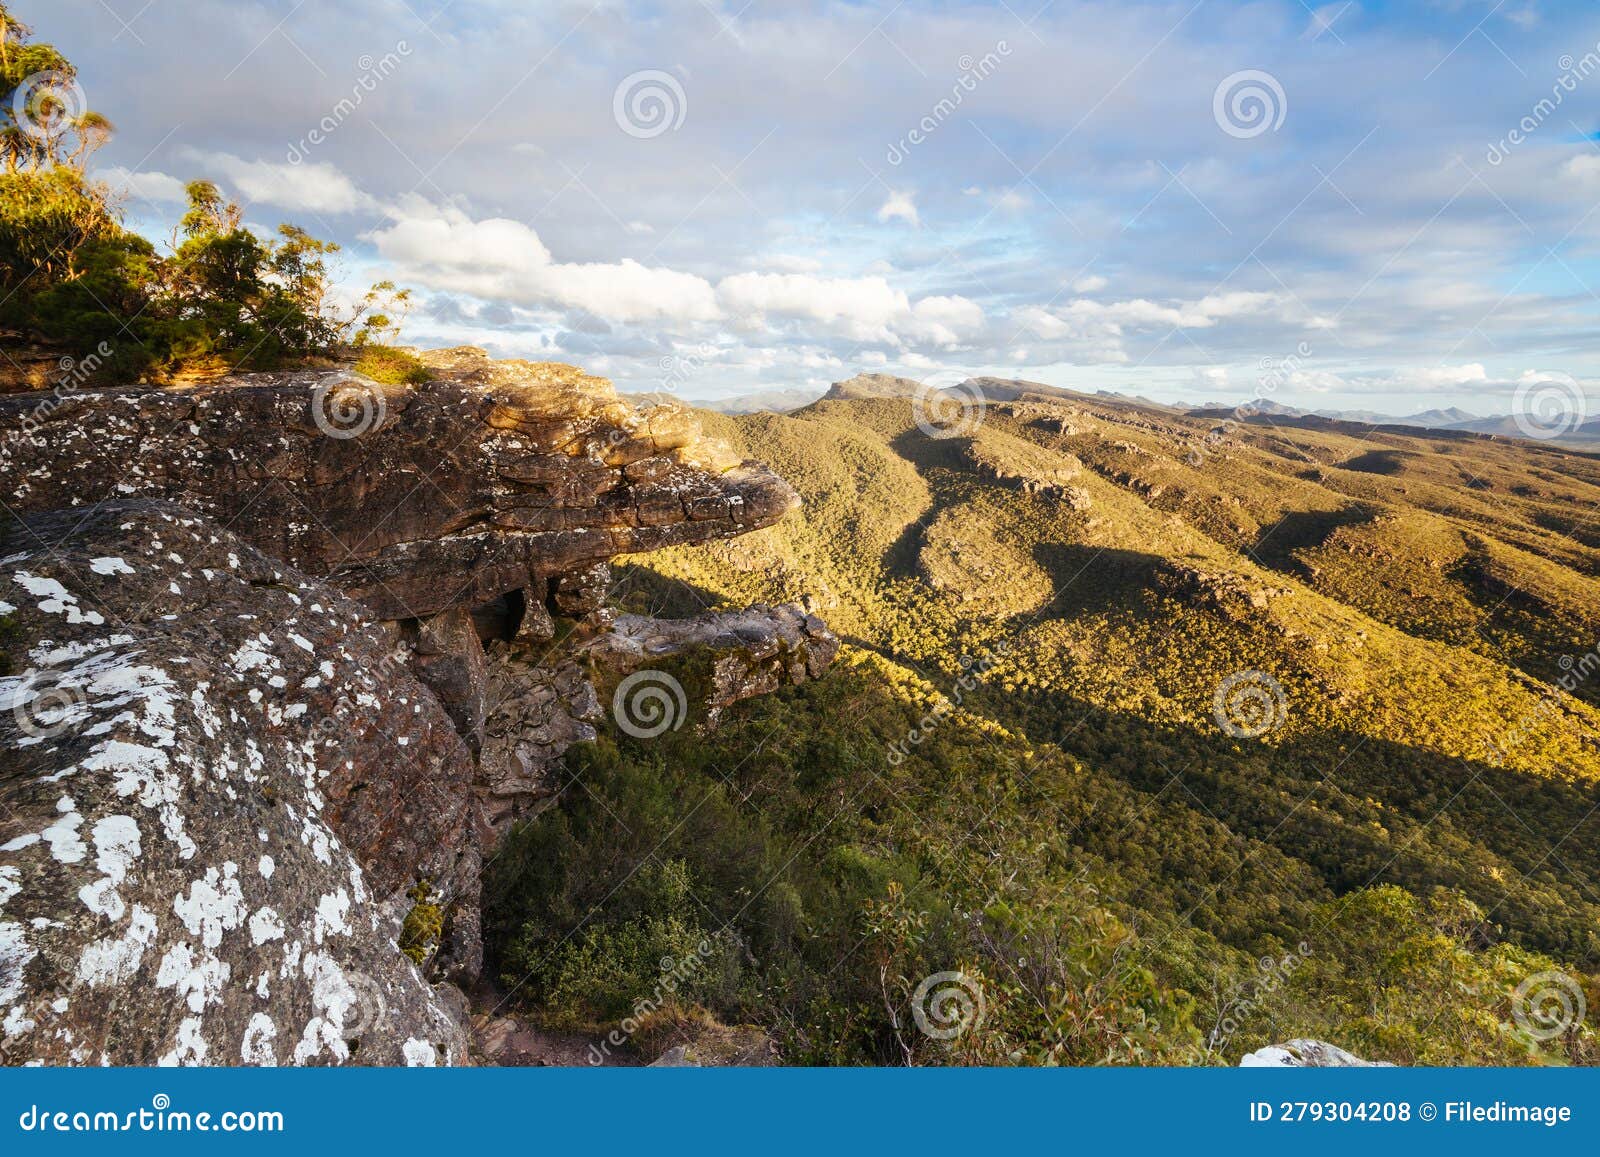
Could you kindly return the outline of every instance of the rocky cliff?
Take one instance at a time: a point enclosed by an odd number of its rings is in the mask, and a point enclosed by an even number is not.
[[[821,674],[838,649],[823,623],[791,606],[665,623],[610,611],[608,560],[619,554],[727,537],[773,523],[799,502],[781,478],[708,442],[682,409],[628,407],[602,381],[565,366],[496,362],[468,348],[426,355],[432,382],[388,388],[341,372],[239,376],[183,392],[140,387],[0,398],[0,465],[10,510],[0,545],[0,803],[0,1040],[10,1063],[456,1063],[468,1056],[464,987],[479,971],[478,865],[505,825],[553,796],[560,755],[608,716],[635,735],[713,723],[729,703]]]

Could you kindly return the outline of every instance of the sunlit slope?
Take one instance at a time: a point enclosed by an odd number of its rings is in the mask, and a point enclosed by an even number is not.
[[[1311,429],[1219,423],[1130,406],[1027,398],[989,405],[981,425],[950,438],[928,437],[905,399],[826,400],[788,417],[764,415],[714,423],[742,452],[769,462],[801,491],[807,507],[774,529],[711,549],[664,552],[647,565],[716,599],[793,598],[808,593],[837,630],[934,680],[953,678],[961,655],[988,654],[994,663],[981,709],[1008,728],[1081,757],[1092,771],[1153,792],[1169,789],[1208,819],[1309,866],[1335,891],[1379,880],[1461,886],[1514,934],[1588,960],[1599,956],[1600,802],[1600,678],[1586,680],[1600,612],[1600,557],[1582,531],[1600,498],[1600,469],[1593,458],[1505,440],[1417,437],[1353,427]]]

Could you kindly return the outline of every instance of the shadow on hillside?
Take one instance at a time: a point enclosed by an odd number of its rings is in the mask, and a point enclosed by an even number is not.
[[[1381,449],[1369,451],[1335,464],[1335,468],[1357,472],[1385,476],[1394,476],[1403,472],[1407,460],[1417,457],[1415,453],[1399,450]]]
[[[1302,577],[1306,569],[1293,556],[1293,552],[1321,545],[1340,528],[1372,521],[1374,510],[1360,503],[1336,509],[1293,512],[1285,516],[1276,524],[1265,527],[1250,551],[1262,564]]]
[[[682,579],[666,576],[652,569],[647,564],[613,563],[612,567],[613,583],[610,600],[613,605],[629,613],[667,619],[684,619],[727,607],[727,600],[709,589]]]
[[[1034,560],[1048,573],[1054,592],[1048,611],[1051,615],[1088,614],[1130,606],[1144,593],[1154,589],[1164,560],[1159,555],[1122,549],[1100,548],[1078,544],[1043,542],[1036,545],[1033,551]]]
[[[1067,752],[1147,793],[1179,792],[1239,836],[1262,841],[1311,866],[1337,894],[1378,883],[1394,883],[1422,893],[1437,885],[1464,891],[1520,942],[1592,968],[1600,961],[1600,822],[1595,789],[1342,730],[1322,732],[1277,746],[1201,728],[1165,726],[1055,693],[1000,696],[990,687],[984,698],[998,718],[1017,721],[1035,741],[1052,741]]]

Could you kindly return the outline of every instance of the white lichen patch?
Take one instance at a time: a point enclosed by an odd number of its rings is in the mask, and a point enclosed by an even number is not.
[[[49,844],[52,857],[57,861],[64,864],[77,863],[86,857],[87,847],[78,833],[84,821],[71,796],[62,796],[57,803],[58,819],[40,833],[40,837]]]
[[[8,1005],[24,992],[24,969],[37,953],[29,943],[22,925],[12,922],[0,923],[0,1006]]]
[[[228,861],[220,870],[216,867],[208,868],[204,877],[193,881],[187,894],[174,898],[173,909],[191,935],[199,936],[205,948],[214,949],[221,945],[224,934],[240,926],[244,919],[245,905],[237,874],[237,865]]]
[[[105,937],[86,946],[79,959],[76,974],[78,978],[93,987],[125,984],[137,973],[146,951],[154,941],[157,930],[156,916],[135,902],[126,931],[119,937]]]
[[[437,1052],[432,1043],[412,1037],[406,1040],[402,1047],[402,1053],[407,1067],[434,1067],[438,1065]]]
[[[244,1033],[240,1056],[244,1064],[268,1067],[276,1066],[278,1062],[272,1043],[277,1035],[277,1029],[269,1016],[259,1012],[252,1015]]]
[[[18,571],[13,577],[15,583],[40,600],[37,605],[39,610],[48,614],[63,615],[69,624],[104,625],[104,617],[95,611],[84,611],[79,605],[77,598],[72,594],[57,580],[36,575],[28,571]]]
[[[249,928],[252,944],[258,946],[271,940],[284,938],[285,928],[282,920],[274,909],[264,906],[251,915],[249,922]]]

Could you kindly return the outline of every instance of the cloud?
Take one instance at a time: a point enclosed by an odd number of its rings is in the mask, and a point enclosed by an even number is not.
[[[1318,353],[1299,368],[1328,390],[1423,389],[1468,400],[1538,363],[1591,380],[1600,375],[1600,331],[1589,286],[1600,285],[1600,159],[1564,122],[1581,111],[1578,93],[1497,167],[1479,160],[1551,91],[1551,77],[1531,88],[1486,36],[1460,38],[1495,2],[1344,6],[1340,0],[1254,5],[1249,19],[1206,5],[1175,26],[1167,4],[1045,5],[1024,34],[1006,31],[982,3],[928,5],[890,41],[874,33],[895,0],[825,5],[755,5],[728,20],[739,36],[707,36],[700,5],[610,1],[580,24],[564,5],[459,4],[434,27],[456,50],[395,72],[361,98],[361,119],[319,146],[314,165],[282,166],[282,143],[351,95],[348,69],[314,67],[370,53],[372,23],[338,16],[349,5],[302,5],[269,38],[225,0],[193,0],[144,13],[139,54],[108,38],[82,37],[73,55],[118,131],[99,159],[129,169],[130,210],[159,240],[174,221],[181,176],[210,175],[255,206],[250,220],[293,219],[344,245],[353,285],[383,275],[461,301],[460,313],[413,314],[411,338],[499,334],[500,347],[548,355],[558,334],[579,334],[620,379],[656,380],[655,359],[626,351],[717,339],[738,350],[706,372],[705,395],[794,383],[829,358],[857,367],[862,346],[901,363],[907,355],[1168,397],[1193,396],[1195,367],[1230,366],[1239,385],[1313,335]],[[652,64],[665,43],[690,99],[681,131],[644,143],[616,129],[612,96],[623,73]],[[1290,96],[1280,129],[1238,141],[1214,124],[1212,93],[1226,71],[1267,68]],[[951,65],[1004,34],[1013,50],[880,185],[863,173],[950,91]],[[1485,27],[1521,63],[1581,51],[1581,20],[1552,4],[1530,29],[1505,24],[1528,0],[1509,0]],[[51,0],[67,26],[93,27],[100,0]],[[192,62],[246,57],[234,85]],[[407,199],[419,175],[394,149],[432,170],[425,205]],[[1442,349],[1451,365],[1482,365],[1483,379],[1435,374]],[[563,44],[530,78],[526,44]],[[1024,171],[1031,208],[1000,202]]]
[[[752,318],[794,318],[832,326],[862,340],[887,339],[890,321],[911,314],[907,294],[894,288],[882,277],[826,278],[805,274],[763,273],[740,273],[724,278],[717,286],[717,298],[729,312]]]
[[[324,214],[339,214],[373,209],[377,203],[335,166],[326,162],[297,164],[246,160],[230,153],[215,152],[192,154],[208,172],[220,176],[234,193],[249,202],[264,202],[286,210]]]
[[[157,171],[132,172],[125,168],[118,166],[99,171],[96,176],[110,185],[114,190],[123,191],[135,198],[156,204],[182,204],[186,203],[185,182],[179,178]]]
[[[919,226],[920,222],[918,211],[914,203],[914,193],[910,192],[891,191],[887,199],[877,212],[877,219],[881,224],[894,220],[901,220],[914,227]]]
[[[585,311],[606,319],[625,322],[658,320],[707,321],[721,316],[711,284],[699,276],[663,268],[649,267],[629,258],[615,263],[558,263],[533,227],[505,218],[474,220],[457,207],[433,205],[419,198],[409,198],[389,211],[390,223],[366,235],[382,257],[393,264],[396,278],[435,289],[472,294],[480,298]]]
[[[884,277],[829,278],[803,274],[751,272],[727,276],[717,286],[717,298],[727,312],[755,325],[775,319],[793,319],[822,327],[856,341],[901,345],[909,342],[940,346],[954,345],[984,328],[983,308],[965,297],[932,295],[913,303],[905,291],[895,288]]]

